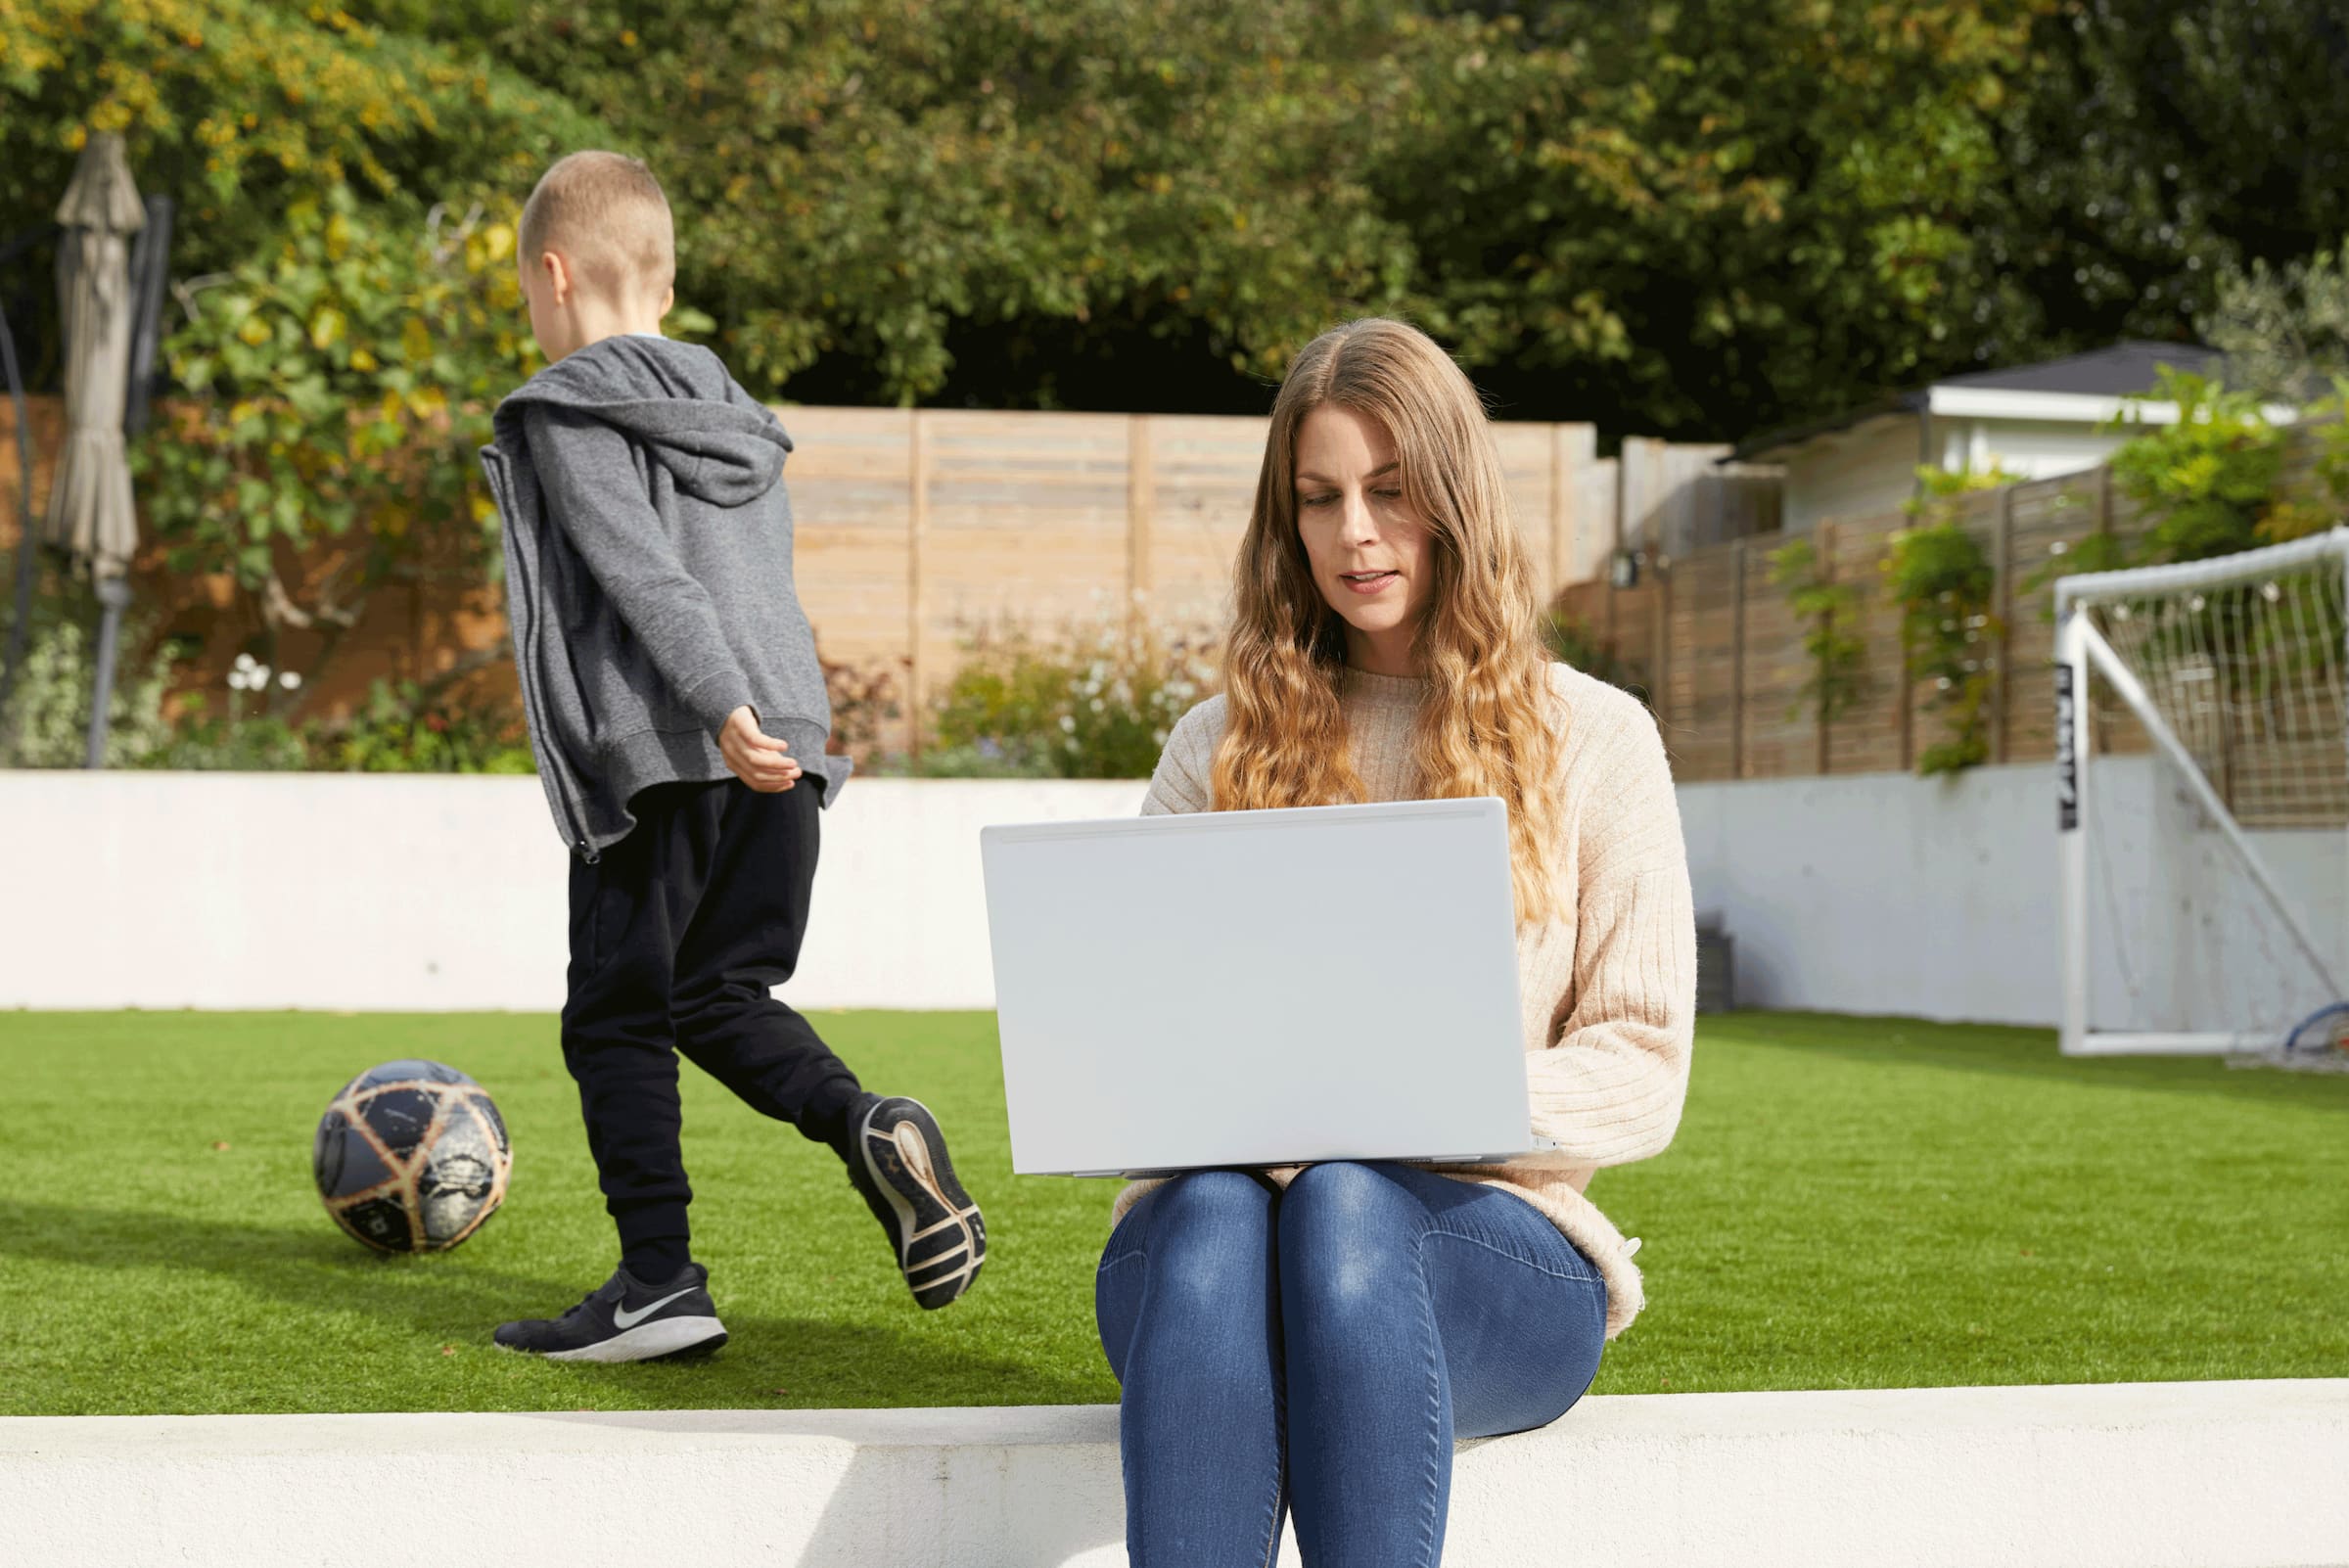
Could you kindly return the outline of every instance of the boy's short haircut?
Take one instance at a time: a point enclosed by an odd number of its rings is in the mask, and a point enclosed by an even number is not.
[[[520,259],[531,267],[549,248],[563,254],[584,285],[607,298],[622,299],[641,293],[657,300],[672,287],[675,269],[672,216],[661,185],[643,161],[611,152],[583,150],[557,161],[540,179],[524,208],[519,232]]]

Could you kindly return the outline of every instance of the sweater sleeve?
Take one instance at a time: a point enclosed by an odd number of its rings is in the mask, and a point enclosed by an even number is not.
[[[715,607],[704,586],[687,572],[647,495],[626,437],[589,415],[541,405],[527,409],[524,429],[549,513],[682,704],[715,733],[736,709],[751,703],[751,685],[723,635]]]
[[[1219,700],[1212,699],[1187,712],[1169,736],[1142,807],[1143,815],[1207,812],[1213,809],[1212,770],[1216,745],[1220,738]]]
[[[1668,762],[1652,721],[1643,715],[1601,763],[1577,824],[1580,873],[1572,1007],[1551,1046],[1527,1058],[1535,1130],[1577,1161],[1600,1167],[1651,1157],[1669,1144],[1681,1117],[1690,1066],[1695,999],[1695,932],[1685,854]]]

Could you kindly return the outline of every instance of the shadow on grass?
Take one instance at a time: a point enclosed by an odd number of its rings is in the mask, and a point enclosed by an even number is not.
[[[361,1313],[426,1344],[455,1343],[485,1348],[491,1328],[506,1317],[556,1314],[576,1300],[584,1287],[578,1278],[556,1280],[499,1270],[457,1256],[388,1258],[365,1253],[332,1229],[225,1222],[152,1212],[0,1201],[0,1257],[86,1268],[181,1270],[214,1275],[306,1314]],[[729,1345],[711,1360],[646,1365],[517,1362],[544,1372],[528,1389],[584,1403],[601,1394],[681,1407],[793,1408],[854,1406],[1082,1403],[1099,1397],[1095,1382],[973,1349],[930,1322],[910,1330],[818,1318],[754,1315],[722,1305],[730,1336]],[[309,1344],[322,1362],[348,1353],[333,1335],[312,1332],[292,1341]],[[351,1409],[332,1401],[330,1380],[317,1409]]]
[[[1711,1041],[1805,1052],[1882,1067],[1924,1067],[2069,1084],[2084,1088],[2222,1097],[2349,1114],[2349,1074],[2324,1074],[2231,1066],[2216,1058],[2141,1057],[2067,1057],[2059,1054],[2052,1032],[2001,1026],[1947,1025],[1907,1019],[1758,1012],[1712,1015],[1699,1023],[1698,1048]]]

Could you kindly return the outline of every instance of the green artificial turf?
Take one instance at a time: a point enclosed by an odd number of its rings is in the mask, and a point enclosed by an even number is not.
[[[0,1013],[0,1413],[795,1407],[1102,1402],[1116,1395],[1092,1334],[1090,1286],[1112,1185],[1010,1176],[990,1016],[828,1013],[816,1021],[871,1084],[927,1098],[953,1136],[958,1166],[990,1213],[990,1262],[972,1296],[944,1314],[920,1314],[901,1290],[876,1227],[827,1152],[752,1114],[692,1069],[683,1074],[698,1243],[734,1340],[708,1363],[609,1368],[539,1363],[493,1351],[487,1334],[502,1317],[557,1313],[605,1276],[615,1257],[550,1019],[539,1017]],[[1742,1015],[1704,1021],[1685,1121],[1666,1156],[1596,1176],[1591,1195],[1644,1246],[1649,1310],[1601,1369],[1599,1392],[2326,1375],[2349,1368],[2349,1078],[2233,1070],[2209,1061],[2062,1060],[2046,1032],[1789,1015]],[[374,1062],[414,1054],[457,1064],[492,1089],[516,1136],[517,1172],[504,1211],[453,1255],[383,1260],[342,1236],[311,1196],[309,1130],[336,1086]]]

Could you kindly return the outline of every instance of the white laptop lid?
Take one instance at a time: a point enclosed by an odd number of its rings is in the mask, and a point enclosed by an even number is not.
[[[1531,1149],[1505,807],[1497,799],[1470,799],[985,828],[982,848],[1015,1173],[1087,1175],[1356,1159],[1492,1159]]]

